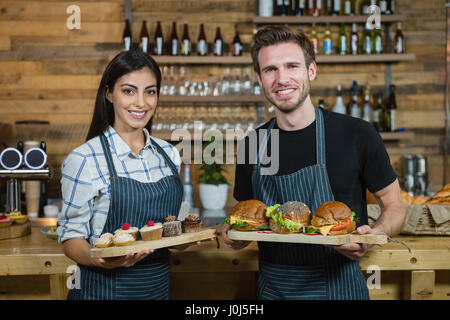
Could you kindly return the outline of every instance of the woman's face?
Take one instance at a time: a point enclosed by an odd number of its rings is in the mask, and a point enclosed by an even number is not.
[[[157,93],[157,83],[156,78],[149,68],[145,68],[126,74],[119,78],[115,83],[112,91],[108,90],[106,96],[109,101],[113,104],[115,114],[113,128],[119,132],[128,132],[144,128],[155,112],[158,100]]]

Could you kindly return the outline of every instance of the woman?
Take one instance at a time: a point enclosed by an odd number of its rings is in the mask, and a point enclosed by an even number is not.
[[[105,232],[113,233],[125,223],[140,228],[150,220],[160,223],[166,216],[179,213],[184,189],[178,175],[181,161],[177,149],[167,142],[150,136],[151,120],[157,107],[161,80],[160,66],[149,56],[141,52],[127,51],[119,54],[109,63],[104,73],[98,90],[93,117],[85,143],[71,152],[62,165],[62,195],[64,204],[59,219],[58,236],[66,255],[78,264],[81,272],[80,287],[69,290],[68,299],[169,299],[169,253],[168,248],[144,251],[120,257],[95,259],[90,257],[90,249],[95,239]]]

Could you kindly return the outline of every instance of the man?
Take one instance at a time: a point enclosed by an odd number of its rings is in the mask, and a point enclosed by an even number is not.
[[[390,236],[398,234],[406,222],[406,213],[401,198],[399,184],[381,138],[371,124],[362,120],[316,108],[310,99],[310,82],[316,78],[317,70],[313,48],[307,37],[303,34],[282,26],[268,26],[258,31],[252,46],[252,57],[256,75],[266,97],[275,107],[275,117],[256,130],[259,140],[259,134],[266,135],[265,140],[258,144],[258,161],[252,163],[252,155],[248,155],[249,139],[245,140],[246,164],[237,164],[236,170],[234,196],[237,200],[258,199],[268,205],[290,201],[300,201],[306,203],[313,212],[320,203],[334,200],[344,202],[356,213],[360,220],[357,232],[361,234],[384,232]],[[368,251],[369,245],[352,243],[339,246],[329,246],[283,243],[259,242],[259,261],[258,292],[260,299],[369,299],[367,284],[357,261]],[[273,130],[279,130],[279,171],[275,174],[265,174],[261,158],[265,151],[269,154]],[[381,207],[382,215],[373,228],[369,228],[365,196],[367,187],[374,195]],[[230,228],[227,224],[222,233],[225,243],[236,250],[244,248],[249,242],[230,240],[226,234]]]

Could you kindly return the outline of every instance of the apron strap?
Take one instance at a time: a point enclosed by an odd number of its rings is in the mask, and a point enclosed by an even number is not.
[[[100,134],[100,139],[103,150],[105,156],[109,171],[111,177],[117,177],[117,173],[113,162],[112,157],[107,139],[104,134]]]
[[[317,164],[322,165],[326,165],[325,142],[325,133],[323,115],[322,111],[318,107],[314,107],[315,108],[316,122],[316,158]],[[267,142],[271,135],[271,131],[274,126],[276,122],[276,118],[273,118],[270,122],[268,127],[267,132],[262,142],[257,158],[257,170],[260,171],[260,160],[265,151],[267,147]]]
[[[326,163],[325,142],[325,133],[323,116],[323,112],[317,107],[315,107],[316,121],[316,150],[317,164],[320,165],[325,165]]]
[[[150,137],[151,142],[156,148],[159,154],[161,154],[169,167],[172,171],[172,173],[176,176],[178,175],[178,171],[176,166],[164,150],[154,139]]]

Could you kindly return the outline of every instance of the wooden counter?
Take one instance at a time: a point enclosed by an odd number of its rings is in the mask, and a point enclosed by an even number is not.
[[[372,299],[410,298],[415,299],[450,299],[450,237],[432,237],[400,236],[395,238],[404,241],[413,249],[411,253],[401,245],[392,242],[383,247],[372,247],[360,263],[364,274],[373,264],[380,267],[382,289],[370,289]],[[256,243],[252,243],[245,250],[235,251],[226,247],[222,242],[219,250],[215,241],[208,241],[198,245],[194,245],[183,251],[172,250],[171,265],[172,299],[227,299],[256,298],[256,273],[258,268]],[[67,292],[66,286],[67,270],[74,263],[62,253],[61,245],[40,232],[41,227],[33,227],[32,234],[22,238],[0,241],[0,276],[15,276],[48,275],[51,299],[65,299]],[[438,274],[441,282],[438,289],[434,288]],[[403,285],[393,284],[394,279],[402,279]],[[395,275],[390,271],[397,271]]]

